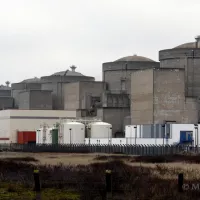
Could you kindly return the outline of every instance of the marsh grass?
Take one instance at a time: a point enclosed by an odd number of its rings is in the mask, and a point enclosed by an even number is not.
[[[39,162],[39,160],[35,159],[37,158],[26,156],[28,157],[13,157],[0,159],[4,161],[19,162]]]
[[[51,200],[77,199],[84,200],[92,200],[96,198],[105,199],[105,170],[108,169],[112,170],[112,178],[113,200],[121,199],[119,200],[128,199],[137,199],[144,200],[148,199],[157,200],[167,200],[176,198],[176,200],[191,200],[200,199],[200,191],[197,190],[193,191],[186,191],[182,193],[179,193],[177,187],[177,179],[178,173],[182,172],[184,173],[185,183],[198,183],[200,175],[200,169],[185,169],[174,166],[174,167],[167,166],[163,163],[154,165],[154,167],[146,167],[141,164],[140,166],[134,166],[126,164],[123,155],[122,158],[118,157],[118,158],[109,159],[105,162],[98,162],[87,165],[65,165],[61,163],[58,165],[37,165],[37,167],[40,171],[40,175],[42,190],[42,200],[50,199]],[[2,186],[0,191],[2,195],[11,199],[17,199],[18,197],[22,199],[32,200],[34,197],[33,187],[34,183],[33,178],[33,170],[35,169],[35,165],[29,163],[4,160],[0,160],[0,185]]]
[[[3,200],[12,200],[10,199],[17,200],[31,200],[35,199],[36,195],[36,193],[30,188],[26,189],[23,185],[15,183],[1,183],[0,194],[0,199]],[[41,200],[78,200],[80,199],[80,195],[79,195],[75,192],[67,190],[62,190],[54,188],[50,188],[46,189],[43,189],[41,193]]]

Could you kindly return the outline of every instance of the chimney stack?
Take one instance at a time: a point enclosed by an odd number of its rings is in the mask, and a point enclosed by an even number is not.
[[[10,83],[11,82],[7,81],[5,82],[7,87],[9,87]]]
[[[195,37],[196,41],[196,46],[194,47],[199,48],[200,48],[200,35],[199,35]]]
[[[75,70],[77,67],[73,65],[70,67],[73,72],[75,72]]]

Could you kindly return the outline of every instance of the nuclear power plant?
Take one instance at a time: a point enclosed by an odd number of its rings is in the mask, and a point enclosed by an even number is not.
[[[95,78],[79,73],[74,65],[65,71],[57,72],[51,75],[46,75],[39,78],[36,77],[10,84],[8,80],[5,85],[0,85],[0,115],[1,135],[19,130],[19,123],[23,129],[35,129],[35,127],[45,123],[52,125],[57,121],[64,118],[77,119],[97,119],[112,125],[112,137],[119,137],[124,136],[125,125],[136,125],[174,123],[194,124],[200,121],[199,107],[200,89],[200,36],[196,36],[196,41],[183,44],[171,49],[167,49],[159,51],[159,62],[153,61],[152,59],[137,55],[127,56],[111,62],[102,63],[102,81],[95,81]],[[5,136],[1,138],[9,138]]]

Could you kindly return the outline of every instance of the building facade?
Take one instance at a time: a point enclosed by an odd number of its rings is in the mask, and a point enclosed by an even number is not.
[[[137,70],[152,68],[158,68],[160,67],[159,62],[156,62],[148,58],[140,56],[134,55],[130,56],[124,57],[113,62],[111,62],[103,63],[103,81],[107,83],[108,85],[107,91],[108,90],[112,92],[110,93],[125,93],[130,94],[131,84],[131,73]]]
[[[2,110],[4,111],[0,111],[0,143],[17,143],[17,132],[20,131],[35,131],[41,127],[45,125],[48,127],[51,127],[57,123],[59,123],[62,118],[68,119],[66,118],[76,118],[76,112],[74,111],[69,111],[41,110]]]
[[[196,98],[186,97],[185,94],[185,74],[184,69],[179,69],[161,68],[159,69],[150,69],[138,71],[132,74],[131,89],[131,124],[152,124],[175,123],[198,123],[198,102]]]
[[[198,35],[195,42],[186,43],[178,46],[174,48],[170,49],[163,50],[159,52],[159,56],[160,64],[161,68],[177,68],[184,69],[185,73],[185,82],[184,80],[185,86],[185,95],[188,97],[200,98],[200,46],[200,38]]]

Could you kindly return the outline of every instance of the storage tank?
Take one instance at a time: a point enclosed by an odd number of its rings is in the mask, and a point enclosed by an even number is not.
[[[91,131],[91,138],[112,138],[112,125],[108,123],[102,122],[95,122],[90,125]]]
[[[44,141],[45,144],[52,144],[52,130],[55,128],[53,127],[51,128],[47,128],[46,133],[46,139]]]
[[[36,144],[42,144],[43,142],[43,128],[41,128],[37,130],[36,133]]]
[[[85,142],[85,125],[81,123],[77,122],[66,122],[68,123],[64,123],[64,129],[63,140],[65,144],[84,144]]]

